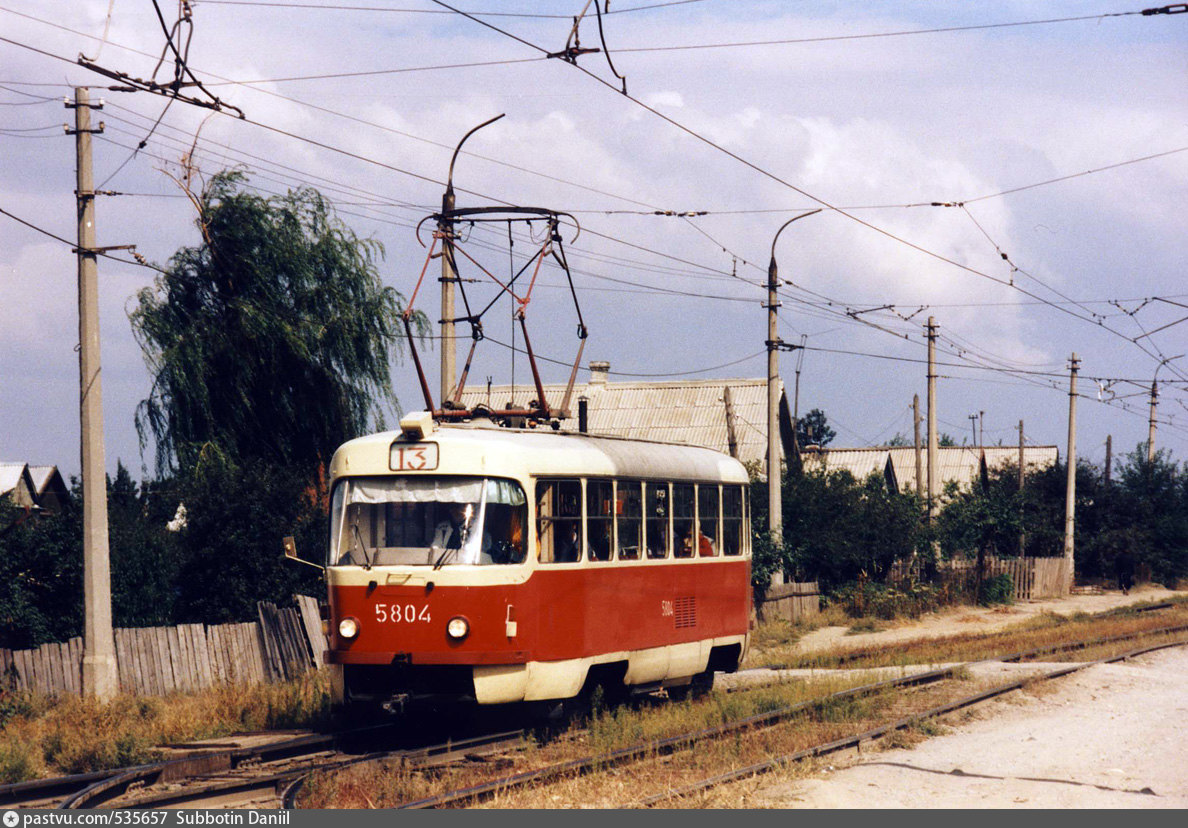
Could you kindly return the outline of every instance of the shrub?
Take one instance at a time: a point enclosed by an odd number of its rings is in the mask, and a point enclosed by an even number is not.
[[[942,590],[935,586],[921,583],[896,587],[874,582],[860,581],[856,583],[845,584],[831,593],[829,600],[832,605],[840,606],[850,617],[872,617],[889,620],[901,617],[918,618],[922,613],[935,611],[946,602]]]
[[[995,576],[986,580],[982,583],[978,598],[979,604],[986,606],[1001,604],[1005,605],[1013,603],[1014,586],[1012,576],[1004,573]]]

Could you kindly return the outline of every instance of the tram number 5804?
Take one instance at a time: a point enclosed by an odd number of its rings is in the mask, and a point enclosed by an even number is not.
[[[399,604],[386,604],[376,603],[375,608],[376,620],[381,623],[430,623],[429,605]]]
[[[670,617],[674,616],[674,605],[672,600],[661,600],[661,617]]]

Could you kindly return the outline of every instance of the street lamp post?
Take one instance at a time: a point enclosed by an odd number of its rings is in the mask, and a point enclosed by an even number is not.
[[[786,222],[777,230],[772,243],[767,286],[768,334],[766,345],[768,357],[767,378],[768,411],[767,426],[768,434],[767,461],[769,532],[774,541],[782,537],[781,474],[779,447],[779,402],[778,383],[779,379],[778,352],[783,347],[788,347],[778,338],[777,323],[777,311],[779,304],[777,297],[778,271],[775,255],[776,242],[783,230],[793,222],[822,211],[817,209],[796,216]]]

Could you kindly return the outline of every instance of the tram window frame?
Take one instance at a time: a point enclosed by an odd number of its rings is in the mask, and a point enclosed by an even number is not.
[[[671,558],[673,545],[672,506],[672,498],[671,483],[667,481],[650,480],[644,482],[644,537],[645,559],[651,561],[665,560]],[[653,546],[653,527],[662,527],[663,537],[659,546]],[[653,554],[659,550],[662,554]]]
[[[633,562],[641,560],[645,558],[644,525],[645,521],[644,508],[643,482],[636,480],[631,481],[615,481],[614,540],[615,560]],[[625,498],[630,497],[633,492],[635,500],[635,515],[628,514],[628,503]],[[634,539],[634,545],[624,544],[625,536],[627,540]],[[634,555],[625,555],[624,551],[634,549]],[[630,528],[633,521],[635,525],[633,532]]]
[[[696,557],[716,557],[720,554],[721,538],[721,494],[719,485],[702,483],[696,486],[696,507],[697,519],[696,523],[697,549]]]
[[[582,478],[537,478],[534,489],[535,525],[538,563],[548,565],[561,565],[579,563],[585,559],[585,534],[584,530],[585,482]],[[562,527],[576,522],[576,558],[557,560],[557,527]],[[557,500],[566,511],[575,511],[576,514],[557,513]]]
[[[746,534],[743,530],[746,525],[745,518],[745,508],[746,500],[744,487],[740,485],[728,485],[722,485],[722,540],[720,547],[722,554],[727,557],[738,557],[744,555],[746,550]],[[737,510],[728,514],[727,500],[737,497]]]
[[[696,486],[693,482],[681,482],[672,484],[672,507],[671,511],[672,545],[674,557],[682,559],[695,559],[694,540],[697,531]],[[686,521],[689,527],[683,528]]]
[[[614,531],[614,480],[594,478],[585,480],[585,496],[583,500],[585,508],[585,538],[586,560],[595,563],[612,562],[615,548]],[[598,528],[604,529],[605,545],[604,555],[595,556],[596,547],[595,538],[599,537]]]

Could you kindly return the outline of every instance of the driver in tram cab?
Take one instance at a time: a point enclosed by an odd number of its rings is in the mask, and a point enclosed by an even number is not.
[[[463,545],[469,539],[475,515],[475,506],[471,503],[456,502],[449,504],[448,518],[439,522],[435,528],[431,549],[436,555],[448,550],[461,550]],[[491,563],[490,550],[492,543],[491,535],[484,527],[479,560],[461,561],[467,563]]]
[[[467,504],[459,502],[450,504],[447,519],[441,521],[436,525],[431,547],[435,550],[460,549],[469,520],[466,510]]]

